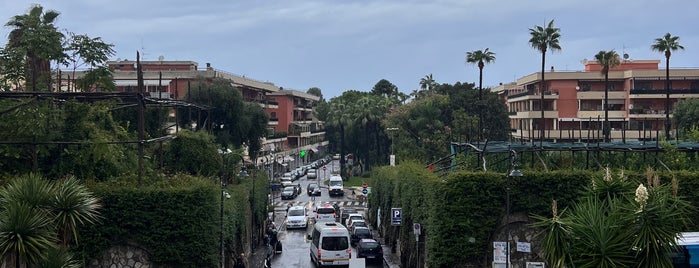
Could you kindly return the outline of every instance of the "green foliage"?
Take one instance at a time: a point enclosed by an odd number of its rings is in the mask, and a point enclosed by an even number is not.
[[[672,113],[672,118],[676,126],[682,131],[688,131],[692,129],[696,129],[699,124],[699,99],[690,98],[682,100],[675,104]]]
[[[47,263],[61,267],[68,267],[78,264],[67,251],[70,237],[77,241],[76,228],[97,222],[99,218],[99,200],[81,184],[73,178],[55,181],[48,180],[37,174],[27,174],[13,179],[0,189],[0,251],[4,260],[9,255],[14,255],[17,259],[16,265],[24,263],[28,266],[37,265],[44,268]]]
[[[574,205],[568,214],[557,214],[557,206],[553,207],[552,218],[536,216],[537,222],[533,226],[544,227],[543,238],[543,252],[552,267],[568,267],[572,265],[576,267],[672,267],[669,254],[677,250],[676,242],[681,232],[687,231],[694,210],[690,204],[677,195],[678,182],[673,178],[671,185],[661,185],[659,176],[649,168],[646,173],[647,187],[640,183],[635,189],[636,181],[628,179],[623,172],[614,177],[608,168],[604,175],[593,177],[586,191]]]
[[[175,173],[182,172],[195,175],[210,176],[217,174],[222,164],[222,160],[221,155],[217,152],[218,148],[213,141],[214,137],[204,132],[194,132],[183,130],[177,134],[175,139],[171,141],[166,151],[164,160],[171,172]]]
[[[152,178],[139,186],[134,183],[115,181],[91,184],[90,188],[103,200],[104,208],[102,224],[90,226],[81,231],[81,243],[76,247],[84,260],[90,260],[113,245],[135,244],[149,250],[151,261],[160,266],[177,267],[216,267],[220,259],[219,239],[220,223],[220,189],[217,184],[205,179],[199,179],[183,176],[175,176],[166,181]]]

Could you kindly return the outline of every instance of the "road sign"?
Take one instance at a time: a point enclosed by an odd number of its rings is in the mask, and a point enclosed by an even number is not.
[[[324,166],[322,168],[324,172],[326,170],[326,166]]]
[[[366,189],[368,187],[367,183],[362,183],[362,188]]]
[[[362,194],[366,195],[367,193],[368,195],[368,191],[367,188],[365,188],[362,190]]]
[[[402,217],[402,208],[391,208],[391,225],[397,226],[401,225]]]

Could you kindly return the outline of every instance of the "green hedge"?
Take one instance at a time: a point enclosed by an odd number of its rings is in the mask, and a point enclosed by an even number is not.
[[[376,168],[372,176],[376,181],[370,199],[369,220],[376,224],[377,209],[381,209],[382,221],[385,243],[392,243],[400,238],[401,260],[402,265],[416,264],[415,254],[416,244],[412,229],[413,223],[421,223],[426,240],[419,252],[428,252],[427,260],[429,267],[463,267],[466,263],[481,267],[489,266],[492,257],[492,243],[505,214],[506,192],[505,184],[508,179],[504,173],[482,172],[455,172],[441,178],[417,163],[404,163],[396,167],[386,167]],[[523,170],[524,176],[517,178],[510,178],[511,212],[527,215],[535,214],[551,216],[551,200],[556,199],[560,209],[572,205],[594,176],[603,176],[602,172],[575,170],[544,172]],[[699,185],[699,172],[660,173],[661,182],[667,184],[674,174],[680,181],[679,194],[696,207],[699,206],[699,195],[693,192]],[[398,227],[390,226],[390,208],[402,207],[402,225]],[[631,180],[646,184],[645,172],[628,172],[624,174]],[[699,231],[698,221],[687,227],[687,231]]]
[[[75,249],[86,262],[96,257],[103,251],[115,245],[136,245],[148,251],[154,267],[218,267],[220,260],[220,235],[221,225],[220,209],[221,191],[217,178],[201,178],[179,175],[171,178],[151,179],[139,186],[130,179],[123,178],[114,181],[88,184],[91,190],[102,199],[103,206],[102,213],[104,217],[101,223],[87,227],[80,231],[80,239]],[[224,200],[224,239],[227,254],[241,252],[249,241],[250,198],[251,180],[247,179],[237,184],[227,186],[225,190],[232,197]],[[259,178],[256,182],[256,195],[255,205],[259,207],[257,215],[259,225],[266,215],[266,181]]]

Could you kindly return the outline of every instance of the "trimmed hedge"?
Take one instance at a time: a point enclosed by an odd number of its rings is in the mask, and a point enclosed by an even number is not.
[[[416,243],[413,233],[413,223],[421,223],[425,244],[420,246],[420,254],[427,252],[426,260],[429,267],[465,267],[468,263],[478,267],[490,266],[492,259],[492,243],[503,223],[505,212],[507,175],[502,173],[486,172],[453,172],[444,177],[438,177],[419,163],[403,163],[396,167],[377,167],[372,175],[376,182],[370,198],[369,220],[376,226],[377,209],[381,208],[381,222],[384,241],[390,245],[400,238],[401,264],[406,267],[416,264]],[[545,172],[523,170],[524,176],[517,178],[510,178],[510,194],[511,214],[538,215],[551,216],[551,200],[557,200],[559,209],[571,206],[595,176],[603,176],[603,173],[584,170],[572,170]],[[699,206],[699,196],[694,192],[699,185],[699,172],[660,173],[661,183],[668,184],[673,176],[677,176],[680,183],[679,194],[696,207]],[[398,227],[391,226],[390,210],[397,207],[402,208],[402,225]],[[624,174],[631,180],[646,183],[645,172],[628,172]],[[687,227],[687,231],[699,231],[699,221]]]
[[[219,267],[221,248],[220,250],[221,221],[220,210],[221,190],[217,179],[192,177],[183,175],[178,175],[171,178],[151,179],[140,186],[128,179],[88,184],[91,190],[102,199],[103,208],[101,211],[104,218],[101,223],[80,230],[80,239],[74,248],[86,263],[95,258],[102,252],[115,245],[135,245],[148,251],[154,267]],[[249,242],[250,194],[251,186],[249,178],[236,185],[229,185],[225,190],[232,197],[224,200],[224,238],[227,255],[241,252]],[[264,180],[260,179],[256,185],[261,187],[256,189],[257,196],[266,197],[267,187],[262,187]],[[263,209],[258,214],[258,218],[265,214],[266,198],[262,198],[254,202]]]

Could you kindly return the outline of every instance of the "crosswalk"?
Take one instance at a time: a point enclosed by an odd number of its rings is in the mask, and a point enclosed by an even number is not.
[[[315,207],[322,204],[337,204],[341,207],[365,207],[366,203],[365,201],[296,201],[290,200],[292,201],[275,201],[273,204],[275,208],[281,208],[286,209],[287,205],[291,203],[291,206],[302,206]]]

